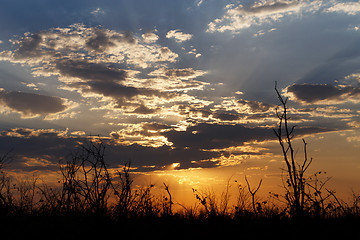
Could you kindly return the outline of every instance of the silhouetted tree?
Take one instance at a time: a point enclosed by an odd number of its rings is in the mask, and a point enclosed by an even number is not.
[[[13,195],[11,191],[11,182],[10,178],[4,170],[5,165],[9,159],[9,155],[10,151],[0,157],[0,214],[2,215],[6,215],[10,214],[13,209],[15,205],[14,199]]]
[[[249,182],[246,176],[245,177],[245,178],[248,188],[249,193],[251,194],[251,198],[252,202],[253,211],[256,217],[258,215],[259,209],[256,208],[255,200],[255,196],[258,191],[260,188],[262,183],[262,179],[261,178],[258,185],[255,189],[251,189],[250,183]]]
[[[280,104],[281,110],[278,108],[276,108],[276,114],[279,120],[277,129],[274,129],[274,133],[278,139],[286,166],[287,177],[286,182],[284,186],[286,190],[285,198],[289,204],[290,210],[290,214],[294,216],[300,216],[304,214],[305,206],[305,202],[309,194],[307,194],[305,189],[306,185],[306,179],[304,175],[306,171],[312,162],[312,158],[309,159],[307,153],[307,144],[303,138],[304,155],[304,159],[301,161],[297,161],[295,158],[295,154],[293,145],[292,141],[294,136],[293,133],[296,126],[289,126],[289,120],[288,109],[287,104],[288,98],[283,98],[275,85],[275,90],[277,94]]]
[[[108,171],[104,158],[105,150],[105,146],[99,138],[98,141],[89,141],[79,145],[79,149],[74,153],[72,153],[70,159],[67,160],[65,164],[60,164],[63,181],[62,180],[63,190],[61,198],[62,208],[66,211],[89,211],[98,214],[103,214],[107,208],[108,195],[112,187],[111,177]]]
[[[130,170],[131,162],[127,163],[126,162],[122,170],[117,172],[119,179],[119,186],[116,186],[112,185],[113,189],[114,189],[114,193],[117,199],[116,205],[114,211],[115,209],[115,214],[118,218],[121,217],[128,217],[131,210],[131,206],[134,199],[132,188],[133,181],[130,176]]]

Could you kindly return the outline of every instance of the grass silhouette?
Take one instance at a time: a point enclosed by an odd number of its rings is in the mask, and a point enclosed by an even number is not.
[[[281,104],[277,112],[279,120],[278,128],[274,130],[282,150],[285,164],[284,195],[270,193],[268,198],[274,201],[260,201],[255,195],[261,188],[262,179],[256,187],[252,187],[246,177],[247,187],[237,183],[237,199],[234,205],[229,203],[229,183],[220,197],[210,191],[204,192],[193,189],[194,197],[198,204],[193,207],[184,206],[176,202],[169,186],[163,182],[164,194],[161,198],[152,192],[153,184],[134,189],[131,173],[131,163],[126,163],[123,169],[114,174],[109,173],[104,155],[105,147],[101,140],[84,142],[66,161],[59,162],[61,180],[57,186],[51,186],[44,183],[40,184],[36,178],[21,181],[17,181],[5,171],[4,166],[9,156],[6,154],[0,158],[0,225],[4,236],[10,235],[14,237],[29,237],[50,236],[54,239],[114,236],[122,238],[137,239],[148,237],[155,237],[159,239],[197,239],[206,237],[235,237],[250,238],[271,237],[293,239],[336,237],[352,237],[360,235],[356,230],[360,220],[360,195],[353,192],[353,199],[347,203],[336,196],[335,192],[326,188],[327,178],[321,178],[324,174],[321,170],[312,175],[305,174],[312,161],[307,155],[307,144],[304,139],[304,159],[300,161],[295,160],[292,140],[295,127],[290,127],[286,101],[275,87]],[[181,207],[174,211],[175,204]],[[286,203],[281,206],[281,201]]]

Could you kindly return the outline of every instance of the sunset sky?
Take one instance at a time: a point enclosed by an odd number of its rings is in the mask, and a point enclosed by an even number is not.
[[[281,170],[283,163],[273,130],[278,122],[274,108],[279,104],[274,88],[276,81],[284,96],[288,97],[292,124],[297,125],[295,129],[297,158],[301,159],[303,155],[300,139],[304,137],[308,143],[309,154],[315,159],[310,171],[325,170],[338,191],[350,192],[360,181],[360,2],[333,0],[242,0],[238,1],[200,0],[64,0],[60,1],[38,0],[2,0],[0,10],[0,153],[11,152],[12,159],[7,166],[8,170],[18,173],[51,176],[57,172],[59,159],[66,157],[73,151],[78,142],[98,134],[106,145],[106,160],[111,168],[118,168],[131,161],[133,169],[145,181],[159,183],[165,181],[178,190],[217,184],[224,185],[230,177],[244,183],[244,175],[248,175],[254,183],[261,177],[268,188],[281,185]]]

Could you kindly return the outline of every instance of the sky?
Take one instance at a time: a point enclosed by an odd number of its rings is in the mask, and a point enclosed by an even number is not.
[[[82,0],[51,1],[47,0],[1,0],[0,12],[0,154],[11,153],[12,159],[6,168],[14,173],[56,176],[59,160],[66,159],[79,143],[99,135],[106,146],[106,159],[110,167],[116,169],[131,161],[133,171],[146,182],[171,182],[170,186],[177,189],[225,184],[228,179],[238,179],[243,183],[245,174],[255,181],[261,178],[268,189],[281,185],[281,176],[284,165],[274,131],[278,121],[275,110],[279,103],[274,89],[275,85],[288,100],[292,124],[296,126],[295,130],[296,158],[303,158],[301,138],[305,138],[314,161],[310,171],[324,170],[332,177],[333,185],[348,193],[360,180],[360,44],[360,2],[333,0],[242,0],[238,1],[196,0],[108,0],[104,1]]]

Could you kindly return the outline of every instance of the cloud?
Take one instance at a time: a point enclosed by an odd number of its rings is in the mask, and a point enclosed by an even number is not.
[[[272,105],[257,101],[253,101],[240,99],[236,102],[243,106],[244,107],[249,109],[249,111],[253,113],[266,112],[272,109],[273,107]]]
[[[88,61],[118,64],[126,64],[144,68],[166,62],[175,62],[178,57],[176,53],[172,52],[169,48],[158,45],[153,42],[146,41],[138,37],[127,31],[115,31],[107,29],[91,27],[87,27],[81,24],[75,24],[65,28],[54,28],[36,33],[27,33],[22,37],[11,41],[17,48],[13,51],[4,51],[0,53],[0,59],[15,62],[28,64],[32,66],[47,63],[51,67],[54,62],[65,59],[81,60],[88,59]]]
[[[95,16],[97,16],[105,14],[105,11],[104,10],[100,8],[97,8],[95,9],[89,13]]]
[[[181,168],[185,169],[188,168],[192,168],[203,167],[201,168],[215,167],[218,163],[217,158],[221,157],[225,153],[219,152],[215,152],[205,151],[197,149],[175,149],[169,146],[163,146],[155,148],[153,147],[145,147],[137,144],[133,144],[128,146],[119,145],[115,146],[109,146],[110,152],[108,155],[111,159],[118,159],[123,163],[131,160],[133,166],[139,168],[137,169],[141,171],[152,170],[150,171],[164,169],[174,163],[180,163]],[[146,169],[146,166],[154,166],[150,169]]]
[[[248,6],[244,6],[242,5],[237,8],[237,11],[242,15],[246,15],[264,17],[268,17],[269,15],[297,11],[299,10],[298,6],[302,3],[301,2],[296,0],[296,1],[279,0],[275,1],[274,0],[272,1],[266,1],[256,2],[252,5]]]
[[[328,84],[294,84],[287,87],[284,91],[286,94],[292,100],[300,102],[304,104],[339,104],[350,101],[355,102],[360,102],[360,88],[356,87],[348,86],[336,86]]]
[[[237,146],[242,145],[246,142],[258,140],[259,141],[269,140],[274,138],[273,134],[272,129],[259,127],[251,128],[241,125],[212,124],[201,123],[194,126],[187,128],[186,131],[178,131],[174,130],[164,133],[164,136],[168,138],[168,140],[174,144],[174,147],[197,149],[219,149],[226,148],[232,146]]]
[[[129,106],[134,106],[138,109],[148,109],[147,107],[143,106],[143,104],[140,97],[143,96],[151,98],[152,97],[157,97],[166,99],[170,99],[177,94],[164,92],[150,89],[138,88],[127,86],[115,83],[89,82],[88,85],[90,88],[90,90],[83,90],[83,94],[87,91],[100,94],[106,97],[111,97],[116,103],[115,107],[120,108],[122,107],[126,109]],[[150,111],[146,111],[148,113],[155,113]],[[145,110],[141,113],[145,114]],[[138,97],[138,99],[135,98]],[[133,111],[136,112],[136,110]]]
[[[68,107],[65,101],[61,98],[53,96],[49,96],[37,94],[29,93],[14,91],[6,91],[4,90],[0,92],[0,102],[3,107],[8,107],[13,111],[18,112],[24,117],[35,117],[41,115],[46,115],[65,111]]]
[[[125,79],[128,73],[124,70],[107,66],[103,64],[96,63],[92,63],[85,60],[77,60],[65,59],[63,60],[59,60],[56,64],[56,68],[62,76],[67,76],[79,78],[86,81],[101,82],[113,82],[126,80]]]
[[[0,152],[7,152],[12,148],[16,157],[9,167],[14,169],[26,171],[40,170],[57,170],[59,160],[63,160],[70,156],[69,154],[78,150],[80,144],[88,141],[91,137],[71,135],[69,131],[59,131],[50,129],[44,130],[39,130],[19,128],[0,132]],[[106,149],[106,160],[110,168],[115,168],[120,167],[127,162],[131,161],[133,167],[139,171],[145,171],[163,169],[172,164],[177,162],[181,163],[181,168],[200,167],[214,167],[218,162],[214,158],[220,157],[225,153],[219,152],[212,152],[193,149],[175,149],[169,146],[152,147],[148,146],[142,146],[138,144],[133,144],[127,145],[118,143],[116,139],[103,137],[102,140]],[[145,166],[154,166],[150,170]]]
[[[160,76],[168,78],[177,78],[185,80],[193,79],[206,74],[208,72],[200,70],[195,70],[191,68],[178,69],[166,68],[160,68],[148,74],[151,76]]]
[[[276,139],[274,133],[271,127],[251,127],[241,124],[223,124],[217,123],[213,124],[201,123],[194,126],[189,127],[184,131],[178,131],[174,130],[168,131],[163,134],[168,140],[174,144],[173,147],[177,148],[210,150],[213,149],[224,149],[235,146],[241,146],[245,143],[255,142],[253,141],[262,142]],[[312,134],[331,131],[335,129],[303,126],[296,129],[296,137],[298,137],[307,134]]]
[[[244,117],[244,115],[236,112],[231,112],[219,110],[212,114],[212,117],[218,119],[222,121],[233,121],[238,120]]]
[[[12,41],[15,47],[14,51],[4,51],[0,53],[1,60],[27,65],[31,67],[34,76],[57,76],[60,81],[66,85],[60,89],[76,91],[86,98],[93,97],[100,97],[103,102],[111,101],[113,107],[125,109],[124,113],[152,114],[159,113],[158,109],[166,103],[162,99],[169,101],[174,97],[174,101],[189,99],[188,95],[183,93],[190,89],[201,89],[206,83],[196,80],[196,78],[205,74],[206,72],[189,68],[168,70],[168,64],[175,62],[178,56],[167,47],[156,44],[157,35],[153,33],[143,34],[141,38],[130,32],[123,32],[100,28],[89,27],[79,24],[75,24],[65,28],[55,28],[34,33],[27,33],[22,37]],[[147,69],[150,78],[146,78],[141,69]],[[136,76],[141,74],[141,78]]]
[[[139,105],[135,110],[130,113],[143,114],[153,114],[159,112],[160,109],[159,108],[153,109],[143,105]]]
[[[360,3],[358,2],[345,2],[341,3],[336,3],[332,6],[325,10],[326,12],[339,13],[345,13],[349,15],[355,15],[360,13]]]
[[[203,81],[197,80],[197,78],[206,75],[207,71],[200,70],[196,70],[192,68],[175,69],[171,68],[159,68],[147,74],[150,76],[155,78],[151,79],[152,86],[157,89],[162,89],[168,91],[179,91],[198,90],[202,90],[205,86],[210,84]]]
[[[171,38],[176,39],[174,40],[178,43],[181,43],[189,40],[194,36],[191,34],[189,34],[181,32],[181,30],[177,29],[175,30],[171,30],[166,34],[166,38]]]
[[[64,159],[74,147],[78,146],[78,141],[82,141],[82,138],[78,137],[78,138],[67,137],[67,131],[58,131],[51,129],[41,129],[37,130],[26,128],[18,128],[7,130],[0,132],[0,152],[8,152],[10,149],[15,156],[14,161],[11,161],[10,168],[18,170],[27,171],[39,170],[39,166],[33,166],[38,165],[40,158],[42,162],[47,164],[42,164],[41,170],[57,170],[57,164],[60,159]]]
[[[302,12],[312,12],[319,8],[321,1],[292,0],[265,0],[261,1],[257,1],[251,4],[246,5],[240,4],[239,5],[231,4],[227,5],[225,9],[227,9],[225,15],[221,18],[215,20],[208,24],[207,32],[219,32],[230,31],[233,33],[239,33],[241,30],[249,28],[253,26],[279,21],[287,16],[301,13]]]
[[[174,163],[180,163],[179,168],[185,169],[190,168],[209,168],[220,166],[232,154],[239,155],[262,155],[261,151],[236,151],[231,153],[225,148],[242,145],[247,142],[254,141],[264,141],[274,139],[273,133],[270,128],[263,128],[259,127],[251,128],[239,125],[200,124],[189,128],[183,132],[176,131],[170,128],[166,125],[150,123],[143,125],[143,129],[149,134],[153,131],[161,130],[166,132],[160,133],[165,135],[174,142],[174,146],[170,146],[164,145],[155,147],[151,146],[145,146],[135,143],[130,144],[121,141],[119,134],[113,132],[110,137],[101,137],[106,149],[105,158],[109,168],[118,168],[130,161],[135,171],[147,171],[162,170],[166,169]],[[80,144],[98,137],[87,137],[75,131],[64,130],[44,129],[15,128],[7,130],[0,131],[0,152],[8,152],[11,148],[15,156],[9,167],[15,170],[25,171],[44,170],[56,171],[60,160],[64,161],[79,149]],[[321,131],[320,129],[312,128],[298,128],[298,136]]]
[[[275,105],[272,105],[257,101],[238,99],[234,96],[232,97],[224,97],[222,101],[218,104],[212,106],[210,114],[212,115],[212,118],[218,119],[222,121],[229,121],[233,123],[241,124],[245,123],[249,124],[256,123],[257,125],[261,122],[262,123],[268,123],[276,121],[274,110]]]
[[[152,32],[146,32],[148,33],[142,34],[143,41],[146,43],[155,43],[159,38],[159,36]]]
[[[138,96],[149,96],[147,97],[156,96],[162,98],[170,98],[171,94],[153,89],[129,86],[124,85],[128,76],[127,71],[120,69],[111,67],[98,63],[93,63],[82,60],[83,61],[76,60],[76,61],[67,59],[60,61],[56,64],[56,68],[59,72],[61,79],[65,78],[64,82],[70,80],[66,77],[82,79],[80,81],[75,79],[75,80],[70,81],[69,86],[80,91],[85,97],[87,93],[95,93],[103,96],[112,98],[116,105],[116,107],[137,106],[138,112],[140,108],[143,110],[147,108],[133,99]],[[148,113],[154,113],[154,111],[142,111],[143,114]]]
[[[14,55],[16,59],[20,59],[32,57],[37,57],[43,54],[45,52],[40,49],[40,44],[43,40],[41,34],[37,33],[35,34],[29,35],[25,35],[25,37],[20,41],[15,42],[19,45],[19,46],[17,50],[15,51]]]
[[[184,79],[192,79],[205,74],[206,72],[197,70],[199,71],[193,70],[192,68],[188,68],[186,69],[165,69],[164,74],[168,77],[176,77]]]
[[[91,50],[93,50],[97,52],[105,51],[110,47],[116,46],[115,45],[115,43],[109,38],[104,30],[98,29],[94,29],[94,36],[90,37],[86,42],[85,45]],[[134,39],[130,39],[129,41],[130,43],[134,42]]]

